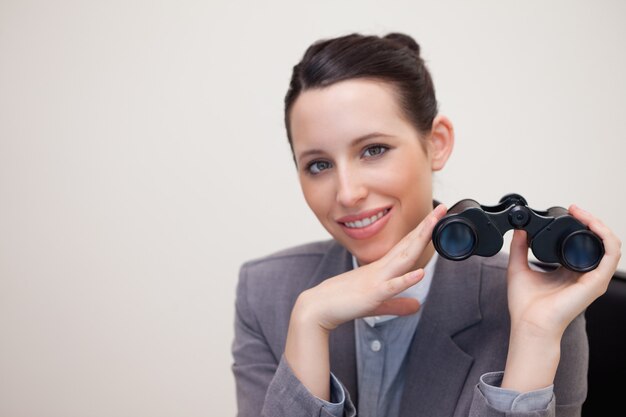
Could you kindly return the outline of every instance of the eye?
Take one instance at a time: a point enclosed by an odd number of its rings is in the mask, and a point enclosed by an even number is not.
[[[331,163],[327,161],[323,160],[318,160],[310,162],[307,166],[307,170],[310,174],[315,175],[320,173],[325,170],[330,168],[331,167]]]
[[[363,153],[364,158],[365,157],[377,157],[385,153],[385,152],[390,148],[384,145],[373,145],[368,147],[367,147]]]

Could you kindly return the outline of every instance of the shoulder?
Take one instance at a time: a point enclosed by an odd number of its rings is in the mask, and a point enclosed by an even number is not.
[[[325,276],[324,272],[329,264],[337,264],[337,258],[341,258],[348,252],[336,242],[332,240],[327,240],[300,245],[275,252],[268,255],[250,260],[241,265],[236,293],[236,308],[238,316],[247,318],[248,323],[257,323],[258,331],[262,332],[273,345],[275,351],[279,352],[284,342],[289,316],[299,294],[317,283],[318,279]]]
[[[281,250],[262,257],[252,259],[242,264],[239,276],[239,289],[246,287],[248,293],[254,294],[258,297],[269,297],[274,298],[278,295],[287,296],[294,296],[306,289],[322,264],[342,247],[333,240],[326,240],[296,246]]]
[[[471,283],[476,283],[482,280],[491,281],[495,283],[502,283],[507,271],[509,255],[505,252],[500,252],[495,255],[490,257],[472,256],[467,259],[460,261],[453,261],[440,257],[437,262],[436,271],[443,277],[447,277],[449,281],[448,284],[454,286],[458,284],[458,280],[462,278]]]
[[[491,257],[477,257],[481,265],[482,269],[482,275],[487,278],[496,277],[501,277],[506,275],[508,264],[509,257],[508,253],[504,252],[500,252],[495,255]]]
[[[334,240],[328,240],[304,244],[284,249],[265,256],[253,259],[246,262],[241,266],[240,279],[260,279],[269,280],[294,275],[301,276],[313,273],[315,271],[322,260],[329,252],[334,247],[338,245]]]
[[[482,272],[483,276],[491,277],[494,276],[506,276],[509,260],[509,253],[502,251],[491,257],[477,257],[482,267]],[[531,269],[539,271],[546,271],[550,269],[551,266],[529,260],[529,265]]]
[[[295,261],[301,261],[307,258],[322,258],[329,250],[335,242],[332,240],[324,240],[300,245],[280,250],[265,256],[250,260],[244,263],[242,267],[249,268],[261,268],[278,264],[289,263]]]
[[[509,255],[505,252],[501,252],[491,257],[477,257],[477,260],[480,264],[480,272],[481,280],[480,284],[481,304],[485,311],[492,311],[499,316],[501,311],[508,310],[507,293],[507,281],[506,279]],[[488,308],[483,306],[489,305]]]

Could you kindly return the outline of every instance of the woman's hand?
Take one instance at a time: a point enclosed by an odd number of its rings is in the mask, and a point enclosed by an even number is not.
[[[361,317],[373,315],[406,315],[415,313],[419,308],[419,302],[412,298],[392,298],[418,282],[424,277],[423,268],[415,269],[416,263],[430,242],[433,228],[447,210],[444,205],[439,205],[413,230],[389,251],[383,258],[362,267],[328,279],[317,286],[302,293],[294,309],[294,314],[302,315],[308,319],[314,321],[323,329],[330,331],[345,322]]]
[[[621,241],[599,220],[573,204],[569,209],[570,214],[587,226],[602,239],[606,253],[597,268],[585,273],[574,272],[562,267],[550,272],[543,272],[531,270],[528,263],[528,248],[525,231],[516,230],[512,240],[507,278],[509,310],[511,319],[511,337],[504,378],[501,386],[524,391],[544,387],[551,384],[560,358],[560,340],[567,326],[597,298],[605,292],[621,258]]]
[[[569,323],[597,298],[605,292],[621,258],[621,242],[601,221],[576,206],[572,205],[569,210],[572,215],[588,227],[602,239],[605,249],[605,254],[597,268],[586,273],[577,273],[562,267],[547,273],[530,270],[528,263],[528,249],[525,232],[516,230],[511,246],[508,274],[508,288],[509,306],[512,324],[532,326],[539,332],[553,333],[563,332]]]
[[[343,274],[327,279],[315,287],[303,292],[298,298],[291,314],[284,356],[295,375],[311,393],[317,397],[328,401],[330,397],[330,389],[329,378],[330,372],[328,340],[330,331],[341,324],[360,317],[385,314],[404,315],[415,313],[420,308],[418,300],[407,298],[392,298],[421,280],[424,274],[423,268],[415,269],[418,260],[430,242],[433,228],[447,211],[445,206],[439,205],[413,230],[379,260]]]

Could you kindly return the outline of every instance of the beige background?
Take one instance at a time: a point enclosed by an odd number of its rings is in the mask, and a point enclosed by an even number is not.
[[[301,198],[282,124],[282,102],[292,67],[312,40],[356,31],[383,34],[394,29],[412,34],[419,41],[434,78],[442,110],[455,124],[458,144],[446,170],[436,177],[436,197],[449,204],[467,196],[492,205],[506,192],[521,192],[536,209],[575,202],[601,217],[624,239],[626,235],[624,145],[626,97],[626,1],[387,1],[263,1],[0,1],[0,417],[175,416],[231,416],[235,414],[234,384],[230,371],[234,292],[240,263],[290,245],[327,237]]]

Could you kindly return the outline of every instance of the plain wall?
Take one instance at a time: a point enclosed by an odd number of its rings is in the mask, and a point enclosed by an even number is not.
[[[414,35],[433,74],[442,113],[449,116],[456,127],[456,148],[445,170],[435,176],[435,197],[450,205],[463,197],[494,205],[506,192],[522,193],[534,209],[576,203],[603,219],[622,239],[626,236],[624,146],[626,95],[626,2],[616,1],[299,1],[22,1],[0,0],[0,417],[195,416],[234,416],[236,408],[230,349],[233,333],[234,297],[239,265],[245,261],[292,245],[329,237],[309,211],[301,195],[283,128],[282,106],[292,67],[312,41],[356,31],[383,35],[392,30]]]

